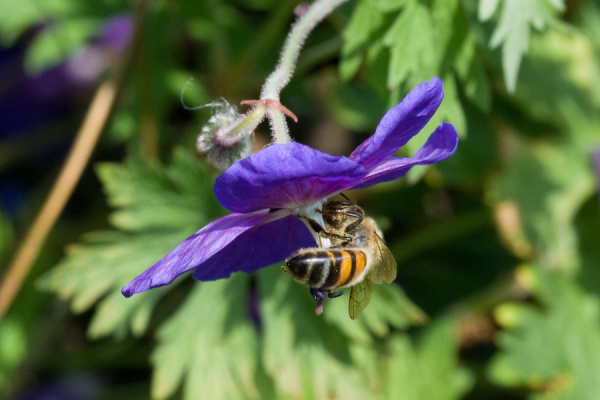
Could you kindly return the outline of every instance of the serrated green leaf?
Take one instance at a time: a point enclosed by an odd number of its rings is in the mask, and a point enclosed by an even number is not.
[[[503,0],[498,23],[490,41],[491,48],[502,47],[502,63],[505,83],[508,91],[512,94],[516,88],[518,73],[522,58],[528,48],[531,28],[542,29],[551,18],[564,7],[564,5],[546,0],[525,1],[515,0]],[[480,2],[480,20],[487,20],[491,15],[490,11],[495,10],[498,5],[491,2]]]
[[[344,43],[341,52],[342,59],[339,68],[341,80],[349,80],[355,75],[359,68],[364,57],[364,53],[370,46],[370,39],[375,30],[379,29],[383,20],[383,15],[381,11],[373,5],[371,0],[361,0],[356,6],[351,19],[344,32]]]
[[[427,80],[436,75],[434,51],[435,47],[431,17],[428,8],[419,2],[411,2],[402,12],[386,33],[383,39],[384,44],[390,48],[391,55],[388,74],[388,87],[393,88],[402,83],[411,73],[416,75],[419,81]]]
[[[111,205],[120,208],[111,216],[111,221],[117,228],[128,231],[142,231],[158,227],[180,229],[200,227],[203,219],[196,211],[200,204],[211,210],[220,208],[212,192],[212,177],[207,167],[196,160],[188,153],[178,150],[174,154],[172,167],[166,169],[156,162],[150,162],[144,165],[130,163],[125,166],[113,164],[101,164],[97,166],[97,171],[103,183]],[[201,217],[190,219],[194,214]]]
[[[486,21],[490,19],[493,15],[497,9],[499,4],[500,0],[480,0],[478,10],[478,17],[480,21]]]
[[[158,335],[159,343],[152,357],[152,361],[155,366],[152,391],[153,398],[164,399],[172,395],[183,381],[184,399],[212,398],[253,399],[260,398],[255,381],[257,370],[257,333],[249,317],[249,276],[245,274],[235,274],[229,279],[195,285],[193,291],[176,313],[161,326]]]
[[[427,316],[413,303],[397,285],[389,284],[382,284],[380,285],[374,285],[371,301],[368,306],[359,319],[362,320],[370,331],[381,337],[389,335],[391,326],[398,329],[405,329],[412,325],[422,324],[427,320]]]
[[[470,388],[473,384],[473,377],[464,369],[458,366],[458,349],[454,325],[448,321],[443,320],[428,328],[426,334],[418,344],[413,345],[408,337],[403,335],[395,335],[388,343],[389,349],[388,353],[389,361],[386,372],[385,398],[397,400],[447,400],[460,399]]]
[[[401,329],[423,320],[423,314],[402,293],[396,285],[376,285],[369,305],[355,322],[348,317],[348,289],[342,297],[326,300],[323,315],[317,317],[314,311],[316,303],[309,293],[308,287],[298,284],[277,268],[271,267],[258,272],[264,337],[263,360],[266,371],[273,379],[280,397],[287,398],[319,399],[331,396],[348,399],[382,398],[379,360],[382,355],[377,352],[376,342],[381,341],[390,335],[390,327]]]
[[[517,147],[514,155],[509,164],[490,189],[490,195],[497,203],[516,208],[517,218],[516,225],[512,222],[506,226],[509,230],[504,230],[505,238],[512,246],[514,251],[521,257],[531,257],[532,253],[543,254],[549,265],[558,268],[572,268],[577,259],[577,242],[573,222],[577,211],[594,191],[594,179],[587,161],[578,148],[571,148],[565,143],[561,145],[548,145],[535,142],[524,142]],[[523,253],[518,249],[531,249]]]
[[[71,301],[73,312],[82,312],[99,303],[89,328],[89,335],[94,338],[110,335],[123,339],[129,329],[136,335],[142,334],[146,329],[151,311],[156,303],[169,288],[161,288],[137,295],[135,299],[125,299],[120,292],[121,287],[155,263],[184,239],[218,215],[216,201],[212,193],[212,181],[205,165],[196,161],[191,154],[179,150],[175,154],[171,165],[166,167],[152,160],[144,163],[130,161],[125,164],[103,164],[98,169],[111,203],[120,206],[119,215],[132,223],[120,226],[133,232],[106,231],[86,235],[84,243],[70,246],[65,259],[38,282],[42,288],[57,293],[63,298]],[[167,210],[169,206],[177,209],[179,226],[163,216],[156,215],[156,210]],[[166,213],[170,217],[176,214]]]
[[[354,342],[337,323],[342,317],[345,324],[353,324],[348,315],[347,295],[326,301],[323,315],[315,316],[315,302],[309,293],[308,288],[295,282],[278,268],[269,267],[258,272],[264,347],[262,358],[266,371],[273,379],[279,398],[321,399],[335,394],[335,397],[350,399],[379,398],[370,383],[377,380],[374,369],[376,365],[366,365],[359,370],[353,367],[353,356],[360,356],[375,362],[374,348],[369,350],[370,336],[361,324],[354,324],[352,328],[358,331],[351,337],[369,341],[360,345]],[[354,346],[365,347],[362,351]]]
[[[465,95],[472,103],[476,107],[486,114],[490,112],[492,99],[491,89],[489,80],[486,75],[482,62],[476,55],[476,48],[473,38],[468,38],[463,44],[456,57],[455,70],[462,84],[462,89]]]
[[[430,51],[435,55],[435,67],[438,71],[437,76],[445,76],[451,69],[455,63],[458,53],[468,36],[468,22],[459,0],[434,0],[430,7],[432,30],[432,35],[434,38],[434,46]]]
[[[526,386],[534,392],[530,399],[574,399],[591,399],[596,397],[600,381],[600,375],[596,374],[600,367],[600,304],[598,298],[583,293],[568,274],[548,271],[538,266],[527,270],[534,275],[535,283],[532,287],[535,297],[541,304],[542,308],[524,304],[512,304],[510,309],[504,309],[509,305],[503,305],[497,310],[496,315],[512,313],[510,326],[498,335],[498,344],[502,352],[494,358],[490,368],[492,378],[503,385],[510,386]],[[499,321],[508,319],[504,315]]]

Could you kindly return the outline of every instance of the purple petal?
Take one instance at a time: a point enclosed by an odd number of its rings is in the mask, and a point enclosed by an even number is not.
[[[124,50],[131,40],[134,32],[135,22],[133,15],[129,14],[122,14],[114,16],[107,20],[100,33],[98,36],[97,41],[104,48],[119,52]]]
[[[294,215],[289,215],[283,218],[257,226],[240,235],[224,249],[216,254],[209,260],[196,268],[193,277],[199,280],[215,280],[229,277],[232,272],[242,271],[250,273],[264,267],[284,260],[299,249],[316,246],[315,240],[304,223]]]
[[[129,297],[134,294],[171,283],[179,275],[191,269],[198,267],[223,251],[227,251],[227,248],[240,238],[244,244],[249,245],[248,236],[244,234],[256,229],[258,224],[272,225],[273,221],[287,216],[285,211],[270,213],[266,211],[252,214],[232,214],[217,220],[206,226],[182,242],[173,250],[155,264],[133,280],[122,289],[123,296]],[[219,265],[205,264],[212,271],[216,268],[227,268],[227,265]],[[284,236],[280,231],[272,236]],[[284,259],[289,254],[280,256]],[[251,249],[245,249],[246,254]],[[309,236],[308,230],[303,227]],[[257,262],[256,257],[251,258]]]
[[[371,168],[394,153],[398,149],[403,146],[424,127],[431,118],[441,103],[444,95],[442,81],[436,77],[427,82],[422,83],[416,87],[397,105],[386,113],[380,122],[374,134],[355,149],[349,158],[367,168]]]
[[[452,125],[448,123],[442,123],[431,135],[426,142],[412,158],[390,157],[377,165],[370,169],[368,173],[354,189],[362,188],[374,185],[378,183],[397,179],[403,176],[415,165],[426,165],[435,163],[443,160],[451,156],[455,152],[458,142],[458,134]]]
[[[303,207],[342,191],[360,181],[367,172],[362,166],[347,158],[328,155],[298,143],[272,145],[234,164],[216,179],[214,192],[219,202],[230,211],[243,213],[272,208],[286,208],[291,209]]]

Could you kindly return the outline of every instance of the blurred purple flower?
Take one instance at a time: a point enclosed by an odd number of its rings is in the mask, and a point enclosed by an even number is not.
[[[179,244],[175,249],[124,287],[121,292],[127,297],[146,290],[168,284],[184,272],[195,269],[193,277],[199,280],[214,280],[224,278],[237,271],[251,272],[285,259],[298,249],[315,246],[315,238],[298,216],[315,215],[326,199],[347,190],[371,186],[377,183],[394,180],[403,176],[414,166],[432,164],[443,160],[454,154],[459,137],[451,124],[443,123],[434,131],[425,144],[412,158],[395,157],[391,156],[424,127],[438,108],[443,98],[443,85],[438,77],[416,87],[402,102],[386,113],[373,135],[355,149],[349,157],[328,155],[298,143],[274,144],[234,164],[216,179],[214,191],[219,202],[233,213],[211,223]]]
[[[30,28],[16,44],[9,48],[0,48],[0,150],[0,163],[6,172],[0,179],[0,208],[13,217],[28,204],[28,187],[38,184],[42,175],[55,169],[54,164],[63,160],[64,155],[71,143],[76,127],[81,123],[81,113],[98,81],[113,58],[121,54],[133,37],[134,19],[131,14],[122,14],[106,19],[90,43],[78,49],[66,60],[33,76],[27,75],[24,65],[25,55],[33,37],[53,22]]]
[[[82,98],[86,99],[105,69],[110,59],[123,51],[132,38],[134,25],[133,17],[128,14],[113,16],[105,22],[92,42],[81,48],[61,64],[50,68],[35,76],[26,75],[23,62],[28,43],[15,45],[13,48],[0,50],[0,69],[5,77],[11,77],[3,82],[0,93],[0,136],[4,137],[21,135],[26,132],[35,130],[44,125],[49,125],[55,120],[68,114],[81,103]]]

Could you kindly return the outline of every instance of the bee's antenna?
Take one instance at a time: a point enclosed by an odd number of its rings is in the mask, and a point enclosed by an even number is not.
[[[353,201],[349,198],[343,193],[339,193],[341,196],[350,202],[351,202]]]

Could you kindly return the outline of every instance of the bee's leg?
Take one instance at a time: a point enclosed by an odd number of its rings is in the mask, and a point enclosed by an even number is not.
[[[344,292],[343,291],[340,291],[336,292],[328,292],[327,294],[329,298],[333,298],[332,299],[340,296],[343,295]]]
[[[340,235],[323,230],[323,231],[317,233],[323,238],[339,240],[345,242],[349,242],[353,239],[351,238],[353,237]]]
[[[356,221],[355,221],[347,226],[345,230],[347,232],[352,232],[357,226],[361,224],[364,218],[364,217],[361,213],[354,211],[350,211],[345,213],[347,215],[356,218]]]
[[[307,218],[308,222],[313,230],[321,237],[327,239],[331,239],[340,240],[346,242],[352,241],[352,238],[348,236],[344,236],[333,233],[326,230],[320,225],[312,219]]]
[[[313,298],[317,301],[318,301],[324,298],[325,294],[325,292],[321,289],[314,288],[310,288],[310,292]]]

